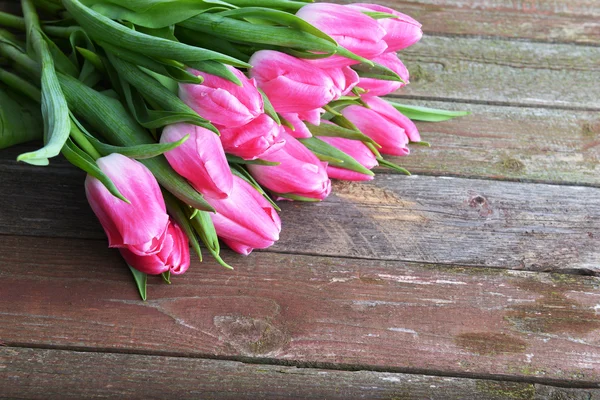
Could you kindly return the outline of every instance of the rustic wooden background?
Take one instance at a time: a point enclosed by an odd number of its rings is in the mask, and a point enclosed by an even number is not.
[[[129,273],[116,251],[107,249],[107,240],[84,199],[83,174],[60,159],[44,169],[15,163],[16,155],[32,146],[20,146],[0,153],[0,398],[78,399],[82,397],[280,399],[323,398],[420,399],[600,399],[600,319],[600,20],[599,0],[390,0],[383,2],[422,21],[426,34],[421,43],[400,53],[411,72],[411,85],[392,97],[404,103],[470,111],[474,114],[455,121],[417,124],[432,148],[415,148],[413,154],[398,161],[416,174],[408,178],[383,170],[371,184],[336,183],[332,197],[319,204],[283,203],[283,232],[278,245],[245,258],[226,251],[223,257],[237,268],[229,272],[213,262],[194,263],[187,274],[166,285],[159,278],[149,281],[149,301],[140,301]]]

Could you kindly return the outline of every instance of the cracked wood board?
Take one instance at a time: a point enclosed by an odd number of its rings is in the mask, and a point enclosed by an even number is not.
[[[413,17],[423,24],[425,34],[493,36],[509,39],[526,39],[553,42],[561,42],[585,44],[600,44],[600,4],[594,0],[529,0],[525,1],[503,0],[417,0],[399,1],[385,0],[378,3],[398,10]],[[351,0],[346,0],[341,3],[351,3]]]
[[[411,146],[411,155],[403,157],[385,157],[417,174],[446,175],[559,183],[580,184],[600,186],[600,112],[591,112],[538,108],[504,107],[463,103],[455,103],[398,99],[390,99],[405,104],[453,110],[471,111],[472,115],[438,123],[416,122],[423,140],[430,142],[432,147]],[[388,172],[391,170],[381,168],[376,172]]]
[[[422,176],[407,177],[391,174],[382,174],[369,183],[338,182],[334,184],[333,193],[325,202],[305,204],[280,201],[283,230],[279,241],[268,251],[308,254],[492,267],[543,271],[600,272],[600,188]],[[47,168],[32,169],[16,167],[0,169],[0,227],[0,234],[100,239],[105,240],[105,235],[85,199],[82,173],[69,169],[58,169],[62,174]]]
[[[0,337],[7,346],[34,347],[54,347],[93,351],[140,352],[147,354],[213,358],[234,357],[247,362],[289,362],[312,368],[375,369],[418,373],[473,374],[479,377],[538,379],[551,384],[596,385],[600,380],[600,290],[600,278],[495,269],[432,266],[422,264],[267,253],[255,253],[243,259],[225,251],[224,258],[238,268],[231,272],[211,261],[199,264],[195,259],[185,277],[173,277],[173,285],[164,284],[159,277],[150,278],[147,302],[140,301],[129,273],[117,251],[106,249],[105,241],[5,236],[0,243],[2,290],[0,294]]]
[[[585,110],[600,111],[600,47],[498,40],[492,39],[425,36],[419,43],[401,51],[399,55],[411,73],[410,84],[399,90],[397,94],[432,99],[514,105],[526,106],[530,105]]]
[[[560,388],[532,383],[512,382],[366,371],[347,371],[268,365],[255,365],[231,361],[109,353],[93,353],[58,350],[7,348],[0,348],[0,398],[11,397],[46,400],[120,396],[129,399],[175,398],[180,399],[216,398],[223,399],[311,399],[320,398],[345,400],[359,398],[382,399],[480,400],[503,400],[508,398],[516,400],[542,400],[550,398],[580,400],[600,400],[600,390]]]

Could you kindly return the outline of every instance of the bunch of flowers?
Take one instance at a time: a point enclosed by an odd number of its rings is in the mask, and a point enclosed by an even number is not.
[[[171,274],[183,274],[190,266],[190,246],[201,259],[201,243],[220,264],[229,267],[221,258],[219,239],[236,252],[247,255],[254,249],[266,249],[279,239],[281,225],[276,200],[323,201],[331,192],[331,178],[358,181],[374,179],[372,169],[379,165],[409,173],[381,155],[408,156],[410,144],[426,145],[411,119],[437,121],[465,114],[401,105],[381,98],[409,83],[409,72],[396,53],[418,42],[422,36],[421,25],[411,17],[379,5],[363,3],[344,5],[283,0],[231,1],[138,0],[125,2],[114,0],[70,0],[37,2],[22,0],[22,16],[0,13],[0,24],[13,31],[0,30],[0,53],[5,60],[0,72],[1,148],[43,137],[44,147],[18,156],[18,161],[45,166],[58,153],[86,172],[85,191],[91,207],[104,228],[111,247],[118,248],[136,278],[143,298],[145,294],[145,274],[161,274],[169,282]]]

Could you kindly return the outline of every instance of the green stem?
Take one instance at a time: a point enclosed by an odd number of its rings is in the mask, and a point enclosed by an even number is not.
[[[39,103],[41,102],[41,93],[39,89],[22,78],[17,75],[5,70],[0,67],[0,81],[4,83],[11,88],[24,94],[31,99]]]
[[[40,76],[40,72],[38,69],[37,63],[17,48],[7,43],[0,41],[0,54],[1,54],[10,59],[25,70],[26,73],[34,77],[39,78]]]
[[[8,13],[0,11],[0,25],[4,27],[25,31],[26,27],[24,18]],[[46,25],[42,25],[42,28],[45,33],[51,36],[63,38],[68,38],[74,32],[80,29],[82,29],[77,26],[62,27],[56,26]]]
[[[39,103],[41,102],[41,94],[40,90],[20,77],[12,73],[0,68],[0,82],[4,83],[11,88],[24,94],[33,100]],[[87,138],[85,134],[78,128],[76,124],[71,123],[70,135],[79,146],[85,151],[95,160],[101,157],[101,155]]]
[[[75,123],[71,122],[71,126],[70,135],[74,140],[80,147],[82,149],[86,152],[95,160],[101,157],[101,155],[95,148],[87,138],[85,134],[79,129]]]

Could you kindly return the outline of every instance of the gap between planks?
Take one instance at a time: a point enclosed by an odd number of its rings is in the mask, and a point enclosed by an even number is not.
[[[281,366],[244,364],[239,362],[211,360],[112,354],[96,354],[47,350],[9,349],[3,351],[0,347],[0,358],[9,361],[11,375],[3,395],[34,396],[46,399],[55,399],[119,396],[131,399],[164,398],[195,399],[200,395],[224,399],[309,399],[320,398],[345,400],[359,398],[381,399],[480,400],[503,400],[507,398],[527,400],[544,400],[549,398],[599,400],[600,391],[552,387],[538,384],[363,371],[343,371],[301,368]],[[87,385],[80,385],[83,380]]]
[[[3,342],[24,347],[53,347],[135,353],[193,356],[309,366],[319,366],[442,374],[452,376],[478,376],[505,379],[522,378],[584,386],[597,385],[600,366],[598,351],[598,291],[600,279],[528,272],[466,268],[437,268],[420,264],[259,253],[239,260],[236,271],[225,270],[210,259],[201,265],[194,259],[187,275],[170,286],[153,276],[148,285],[149,301],[141,302],[117,252],[107,249],[101,241],[81,243],[74,239],[36,239],[26,242],[17,237],[3,239],[1,278],[6,287],[0,294],[0,303],[6,312],[0,312]]]
[[[89,348],[73,346],[51,346],[33,345],[15,343],[0,345],[0,361],[2,361],[2,354],[3,350],[8,352],[12,349],[22,349],[35,354],[37,352],[56,353],[52,356],[59,357],[61,352],[68,356],[72,353],[84,353],[89,355],[121,357],[127,355],[142,358],[157,359],[172,358],[174,363],[182,359],[188,362],[209,362],[238,363],[252,367],[260,366],[283,367],[287,370],[305,370],[310,371],[319,370],[331,372],[366,372],[378,374],[397,375],[404,375],[406,380],[412,377],[423,378],[450,378],[462,380],[477,380],[491,382],[507,382],[546,386],[555,388],[574,389],[595,389],[594,391],[600,400],[600,383],[591,383],[549,379],[520,377],[501,375],[492,375],[468,373],[455,373],[451,374],[444,371],[426,370],[415,370],[399,368],[384,368],[368,365],[343,364],[285,361],[284,360],[229,356],[191,355],[173,353],[166,351],[145,352],[141,351],[117,351],[113,349]],[[391,379],[383,379],[392,382],[399,382],[399,380]]]

